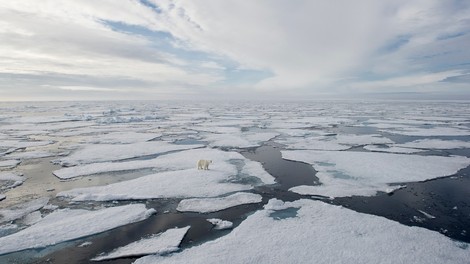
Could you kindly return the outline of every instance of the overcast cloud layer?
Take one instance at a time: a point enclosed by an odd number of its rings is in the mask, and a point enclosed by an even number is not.
[[[66,100],[89,99],[164,99],[215,98],[277,98],[302,99],[362,97],[432,99],[470,99],[470,1],[400,0],[322,1],[304,0],[294,1],[260,0],[256,1],[216,0],[86,0],[74,1],[44,0],[16,1],[0,0],[0,100]]]

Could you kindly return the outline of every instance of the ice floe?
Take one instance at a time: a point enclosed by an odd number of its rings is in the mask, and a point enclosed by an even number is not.
[[[59,155],[64,155],[64,153],[53,153],[48,151],[36,150],[35,151],[31,151],[17,152],[12,153],[5,156],[6,158],[13,159],[23,160],[41,158],[58,156]]]
[[[19,160],[0,160],[0,169],[10,169],[15,167],[22,162]]]
[[[215,218],[207,219],[207,221],[211,223],[214,227],[214,229],[218,230],[222,230],[229,229],[233,227],[233,223],[229,221]]]
[[[55,143],[52,141],[29,141],[11,140],[4,140],[0,141],[0,147],[16,148],[16,149],[32,147],[42,146],[49,145]]]
[[[44,198],[39,198],[25,203],[21,203],[10,207],[5,209],[1,209],[0,212],[0,223],[12,221],[23,217],[29,214],[42,208],[48,203],[49,199],[50,198],[42,197]]]
[[[130,144],[99,144],[87,145],[68,156],[59,159],[53,162],[59,163],[64,166],[70,166],[75,165],[109,161],[126,159],[155,154],[160,154],[172,151],[202,147],[204,145],[178,145],[166,143],[166,142],[153,141],[151,142],[142,142]]]
[[[0,190],[2,190],[14,188],[22,184],[26,179],[27,178],[23,177],[19,174],[11,172],[0,172]]]
[[[313,138],[309,137],[307,138],[290,138],[282,140],[276,140],[276,142],[286,145],[286,149],[299,149],[322,150],[345,150],[350,148],[350,146],[340,144],[335,141],[327,140],[323,137],[319,138],[320,137]]]
[[[179,250],[179,245],[187,232],[191,226],[181,228],[173,228],[166,231],[165,232],[148,237],[116,249],[110,253],[101,255],[96,257],[91,260],[94,261],[100,261],[113,259],[125,257],[140,256],[155,254],[161,255],[170,253]]]
[[[459,156],[444,157],[438,156],[425,156],[398,154],[363,152],[298,150],[294,151],[282,151],[282,156],[286,159],[300,161],[312,164],[314,168],[318,171],[317,176],[322,184],[317,186],[302,186],[294,187],[290,190],[302,194],[307,194],[328,196],[332,197],[358,195],[374,195],[377,191],[381,191],[385,192],[391,188],[390,183],[396,183],[418,181],[422,181],[454,174],[461,169],[467,167],[470,163],[470,159],[465,157]],[[393,186],[397,188],[400,186]]]
[[[161,134],[151,133],[141,133],[135,132],[129,131],[131,132],[115,132],[103,134],[97,134],[92,135],[80,141],[83,143],[106,144],[127,144],[140,142],[144,142],[161,136]]]
[[[241,160],[245,162],[241,172],[246,175],[256,177],[266,184],[271,184],[275,183],[274,178],[263,169],[260,163],[246,159],[241,154],[234,152],[222,151],[217,149],[201,148],[188,150],[159,156],[153,159],[145,160],[94,163],[59,169],[52,173],[62,179],[67,179],[80,176],[96,174],[100,173],[151,168],[162,171],[169,170],[180,170],[194,168],[198,159],[209,159],[213,161],[212,167],[222,170],[229,169],[234,166],[230,164],[230,160]]]
[[[426,128],[410,127],[406,127],[408,128],[389,130],[382,130],[385,132],[396,134],[411,136],[469,136],[470,134],[470,129],[466,129],[451,127],[434,127]]]
[[[271,216],[275,210],[271,209],[260,210],[251,215],[229,234],[216,240],[192,247],[180,252],[165,256],[150,255],[137,260],[134,264],[161,263],[255,263],[412,263],[421,264],[467,263],[470,255],[470,248],[468,244],[454,241],[440,233],[417,227],[406,226],[382,217],[358,213],[351,210],[317,201],[307,200],[299,200],[292,202],[286,202],[284,207],[291,208],[298,208],[295,217],[276,219]]]
[[[141,199],[177,197],[183,198],[200,197],[213,197],[253,188],[254,184],[239,184],[247,177],[255,177],[259,179],[261,184],[274,184],[274,178],[265,171],[259,163],[247,159],[237,152],[222,151],[217,149],[203,148],[183,151],[160,156],[150,162],[142,161],[123,162],[114,164],[110,163],[80,166],[84,170],[65,169],[54,172],[58,176],[66,178],[89,172],[109,171],[128,168],[137,169],[138,167],[149,166],[166,171],[145,176],[135,179],[103,186],[73,189],[59,193],[58,196],[71,197],[74,201],[93,200],[98,200],[102,201],[113,200]],[[213,163],[208,171],[197,170],[196,161],[200,159],[211,159]],[[241,169],[233,161],[241,161]]]
[[[211,198],[200,198],[186,199],[181,201],[178,205],[177,210],[181,212],[192,212],[207,213],[214,212],[226,209],[232,207],[245,204],[258,203],[262,201],[262,196],[258,194],[240,192],[225,197]]]
[[[225,147],[244,148],[260,146],[261,143],[268,141],[273,138],[280,134],[272,132],[257,133],[249,132],[242,133],[241,131],[240,133],[230,134],[210,134],[202,135],[202,139],[209,142],[209,145],[215,147]]]
[[[145,176],[132,180],[101,186],[74,189],[58,193],[57,196],[62,197],[68,197],[75,201],[95,200],[100,201],[141,199],[162,198],[178,198],[201,197],[213,197],[222,195],[233,192],[247,190],[253,186],[224,182],[232,175],[237,173],[234,167],[232,171],[207,170],[199,171],[195,168],[191,169],[163,172]]]
[[[430,149],[453,149],[466,148],[470,148],[470,142],[457,140],[452,140],[430,139],[420,139],[422,140],[418,140],[401,144],[397,144],[397,146],[405,148]]]
[[[381,146],[373,145],[367,145],[363,147],[363,148],[370,151],[383,152],[396,153],[400,153],[404,154],[409,153],[407,154],[422,152],[425,150],[419,149],[409,148],[405,147],[401,147],[394,145],[379,145]]]
[[[124,225],[146,219],[156,211],[153,209],[146,209],[145,204],[131,204],[127,205],[107,208],[94,211],[79,209],[64,209],[55,211],[45,217],[35,224],[25,229],[13,234],[0,238],[0,254],[19,251],[32,248],[41,248],[63,242],[95,234]]]

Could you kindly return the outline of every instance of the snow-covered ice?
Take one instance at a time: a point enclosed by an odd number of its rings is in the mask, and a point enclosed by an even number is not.
[[[194,212],[205,213],[214,212],[226,209],[232,207],[245,204],[258,203],[262,201],[262,196],[258,194],[240,192],[225,197],[211,198],[200,198],[186,199],[181,201],[178,205],[177,210],[183,212]]]
[[[42,197],[44,198],[39,198],[25,203],[21,203],[8,208],[2,209],[0,211],[0,223],[12,221],[23,217],[29,214],[42,208],[48,203],[49,199],[50,198]]]
[[[155,209],[146,209],[145,204],[132,204],[128,205],[107,208],[94,211],[79,209],[64,209],[52,212],[37,223],[25,229],[13,234],[0,238],[0,255],[32,248],[41,248],[63,242],[95,234],[124,225],[135,222],[144,220],[154,213]]]
[[[191,169],[163,172],[154,174],[127,181],[101,186],[74,189],[58,193],[57,196],[72,198],[73,201],[77,201],[94,200],[99,201],[122,200],[162,198],[178,198],[201,197],[213,197],[222,195],[233,192],[247,190],[252,188],[252,186],[225,182],[229,177],[237,172],[235,171],[223,171],[211,170],[199,171],[195,168]]]
[[[312,164],[314,168],[318,171],[317,176],[322,184],[317,186],[299,186],[291,188],[291,190],[300,194],[307,194],[328,196],[332,197],[358,195],[374,195],[378,191],[386,191],[391,188],[390,183],[396,183],[416,181],[422,181],[454,174],[461,169],[467,167],[470,163],[470,158],[459,156],[444,157],[438,156],[425,156],[398,154],[363,152],[329,151],[297,150],[295,151],[282,151],[282,156],[286,159],[300,161]]]
[[[269,132],[261,133],[256,133],[248,132],[244,133],[241,132],[233,134],[208,134],[202,135],[203,141],[208,141],[210,146],[215,147],[225,147],[246,148],[260,146],[261,143],[268,141],[273,138],[280,134],[276,133]]]
[[[214,229],[218,230],[222,230],[229,229],[233,227],[233,223],[229,221],[215,218],[207,219],[207,221],[214,225]]]
[[[442,264],[467,263],[470,256],[470,248],[468,244],[454,241],[437,232],[417,227],[406,226],[382,217],[358,213],[351,210],[317,201],[307,200],[300,200],[292,202],[286,202],[285,208],[298,208],[296,216],[283,219],[275,219],[270,215],[276,210],[270,209],[260,210],[251,215],[229,234],[213,241],[189,248],[181,252],[165,256],[150,255],[136,260],[134,264],[161,263],[211,263],[388,263]]]
[[[374,145],[367,145],[363,147],[363,148],[370,151],[382,152],[397,153],[407,154],[416,153],[424,151],[425,150],[419,149],[409,148],[405,147],[401,147],[394,145],[386,145],[386,147]]]
[[[181,170],[195,168],[197,159],[211,159],[213,162],[210,169],[215,169],[233,171],[233,165],[229,163],[232,160],[242,160],[244,163],[241,173],[258,178],[265,184],[271,184],[275,183],[274,178],[263,169],[260,163],[253,161],[247,159],[237,152],[222,151],[217,149],[203,148],[187,150],[174,153],[162,155],[154,159],[129,161],[94,163],[59,169],[52,173],[62,179],[67,179],[80,176],[96,174],[100,173],[151,168],[162,171],[171,170]]]
[[[179,250],[179,245],[187,232],[191,226],[181,228],[173,228],[159,234],[157,234],[147,238],[144,238],[140,240],[127,245],[116,249],[110,253],[101,255],[96,257],[91,260],[95,261],[100,261],[119,258],[125,257],[140,256],[146,255],[155,254],[161,255],[170,253]]]
[[[15,167],[22,162],[19,160],[13,159],[11,160],[0,160],[0,169],[10,169]]]
[[[178,145],[166,143],[166,142],[153,141],[151,142],[141,142],[130,144],[99,144],[87,145],[68,156],[58,159],[56,162],[64,166],[70,166],[75,165],[109,161],[120,160],[142,156],[156,154],[160,154],[172,151],[174,151],[202,147],[202,145]]]
[[[405,148],[429,149],[453,149],[466,148],[470,148],[470,142],[463,141],[457,140],[452,140],[430,139],[421,139],[415,141],[409,142],[402,144],[397,144],[397,146]]]
[[[322,150],[345,150],[350,148],[350,146],[344,145],[337,142],[338,141],[327,140],[323,137],[313,137],[301,138],[297,137],[297,138],[292,137],[287,139],[277,140],[276,142],[286,145],[286,149],[299,149]]]
[[[102,201],[113,200],[141,199],[179,197],[180,198],[205,197],[215,197],[229,193],[251,189],[252,185],[236,183],[239,176],[259,177],[260,181],[265,184],[274,184],[274,178],[265,171],[259,163],[247,159],[237,152],[222,151],[217,149],[201,148],[163,155],[155,159],[154,166],[167,171],[153,174],[127,181],[101,186],[74,189],[59,193],[58,196],[71,197],[74,201],[89,200],[98,200]],[[213,161],[209,170],[203,171],[195,169],[197,159],[209,159]],[[137,162],[118,164],[115,165],[121,169],[131,166],[136,170],[137,165],[150,165],[145,161]],[[245,163],[241,169],[231,162],[239,160]],[[67,171],[64,175],[70,176],[80,174],[75,170],[72,174]],[[93,167],[87,167],[85,170],[97,172]],[[106,164],[111,166],[114,164]]]
[[[18,149],[32,147],[42,146],[49,145],[55,142],[51,141],[31,141],[11,140],[3,140],[1,141],[0,142],[0,147],[5,147]]]
[[[106,144],[127,144],[140,142],[144,142],[161,136],[161,134],[151,133],[141,133],[129,131],[130,132],[115,132],[104,134],[93,134],[86,138],[80,141],[83,143]]]
[[[14,152],[5,156],[7,157],[5,158],[23,160],[32,159],[49,157],[53,157],[59,155],[64,155],[64,153],[53,153],[48,151],[37,150],[33,151],[15,152]]]
[[[17,173],[13,172],[9,172],[3,171],[5,172],[0,172],[0,181],[24,181],[25,179],[24,177]]]
[[[436,127],[426,128],[410,127],[406,127],[408,128],[389,130],[382,130],[385,132],[396,134],[411,136],[470,136],[470,129],[466,129],[453,127]]]

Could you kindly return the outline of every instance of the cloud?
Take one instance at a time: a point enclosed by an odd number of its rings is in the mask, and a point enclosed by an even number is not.
[[[338,95],[377,89],[381,91],[407,90],[411,92],[427,86],[446,91],[444,84],[468,83],[468,77],[458,77],[470,74],[470,51],[466,47],[470,40],[470,3],[463,1],[414,0],[310,1],[297,1],[293,2],[262,0],[256,1],[218,0],[126,0],[117,2],[109,0],[56,1],[58,0],[31,1],[2,1],[0,5],[0,81],[9,83],[0,83],[4,95],[18,96],[21,89],[54,95],[48,87],[78,87],[64,90],[62,95],[90,92],[110,93],[114,98],[118,96],[113,89],[129,92],[125,96],[148,97],[173,94],[179,98],[185,94],[189,96],[211,92],[222,97],[226,94],[278,95],[283,99],[287,93],[302,97],[328,93]]]

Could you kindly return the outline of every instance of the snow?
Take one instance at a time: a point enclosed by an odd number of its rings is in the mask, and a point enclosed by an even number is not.
[[[5,198],[6,200],[6,196],[4,194],[0,194],[0,201],[4,200]]]
[[[23,177],[16,173],[10,172],[0,172],[0,190],[2,190],[14,188],[22,184],[26,179],[27,178]]]
[[[233,223],[229,221],[224,220],[215,218],[210,218],[212,219],[207,219],[207,221],[214,225],[214,229],[219,230],[231,229],[233,227]]]
[[[202,145],[175,145],[164,142],[153,141],[151,142],[142,142],[130,144],[102,144],[86,145],[81,149],[76,151],[68,156],[55,161],[63,166],[67,166],[92,163],[127,159],[142,156],[156,154],[160,154],[172,151],[174,151],[202,147]]]
[[[451,127],[437,127],[425,128],[409,127],[407,128],[391,130],[382,130],[385,132],[396,134],[411,136],[469,136],[470,134],[470,129],[466,129]]]
[[[418,181],[422,181],[454,174],[461,169],[467,167],[470,163],[470,158],[458,156],[445,157],[437,156],[425,156],[397,154],[366,152],[329,151],[297,150],[295,151],[282,151],[282,156],[286,159],[300,161],[312,164],[314,168],[318,171],[317,176],[322,184],[318,186],[302,186],[294,187],[290,190],[300,194],[320,195],[334,197],[341,196],[364,195],[368,196],[375,195],[377,191],[386,191],[393,187],[397,188],[400,186],[389,186],[390,183],[394,183]]]
[[[106,144],[127,144],[140,142],[144,142],[161,136],[161,134],[151,133],[141,133],[135,132],[129,131],[131,132],[115,132],[104,134],[92,135],[86,138],[81,141],[83,143]]]
[[[385,144],[394,143],[393,141],[380,135],[376,134],[357,135],[349,134],[339,134],[335,136],[336,140],[339,144],[352,145],[357,145],[376,144]]]
[[[219,211],[232,207],[245,204],[258,203],[262,201],[262,196],[258,194],[240,192],[225,197],[211,198],[200,198],[186,199],[181,201],[178,205],[177,210],[181,212],[190,212],[207,213]]]
[[[19,160],[0,160],[0,169],[7,169],[16,167],[17,165],[21,163],[21,161]]]
[[[292,202],[286,202],[285,206],[289,208],[299,208],[296,216],[283,219],[276,219],[270,216],[275,210],[267,209],[258,211],[251,215],[230,233],[220,238],[170,255],[162,256],[151,255],[136,260],[134,264],[161,263],[205,263],[325,263],[389,263],[442,264],[467,263],[470,256],[470,248],[468,244],[454,241],[436,232],[417,227],[409,227],[382,217],[358,213],[348,209],[312,200],[300,200]]]
[[[350,146],[343,145],[338,143],[339,142],[329,140],[325,140],[325,137],[320,137],[312,138],[290,138],[282,140],[275,140],[279,143],[286,145],[286,149],[300,149],[323,150],[345,150],[350,148]]]
[[[453,149],[466,148],[470,148],[470,142],[463,141],[457,140],[451,140],[431,139],[420,139],[422,140],[418,140],[402,144],[398,144],[396,145],[405,148],[430,149]]]
[[[26,179],[20,175],[16,173],[10,172],[0,172],[0,181],[23,181]]]
[[[273,138],[280,134],[272,132],[257,133],[247,132],[239,132],[232,134],[208,134],[202,135],[202,140],[209,142],[209,146],[216,147],[229,147],[244,148],[260,146],[261,143],[268,141]]]
[[[30,226],[38,222],[42,219],[42,215],[40,211],[35,211],[23,217],[20,222],[21,222],[21,224]]]
[[[383,152],[394,153],[398,153],[407,154],[416,153],[424,151],[425,150],[410,148],[404,147],[400,147],[396,145],[386,145],[386,147],[379,146],[373,145],[367,145],[363,147],[363,148],[370,151]]]
[[[250,186],[225,182],[230,176],[236,173],[235,167],[230,171],[214,170],[209,170],[199,171],[195,168],[191,169],[163,172],[145,176],[135,179],[102,186],[74,189],[58,193],[57,196],[62,197],[68,197],[75,201],[95,200],[98,201],[123,200],[160,198],[178,198],[201,197],[214,197],[233,192],[247,190],[253,188]]]
[[[79,209],[65,209],[56,211],[48,215],[37,223],[25,229],[13,234],[0,238],[0,254],[4,254],[32,248],[40,248],[75,239],[95,234],[124,225],[135,222],[144,220],[154,213],[153,209],[147,210],[144,204],[132,204],[128,205],[107,208],[94,211]]]
[[[190,226],[182,228],[176,228],[170,229],[160,234],[154,235],[148,238],[144,238],[140,240],[127,245],[116,249],[110,253],[98,256],[92,259],[92,261],[99,261],[112,259],[125,257],[140,256],[152,254],[157,254],[161,255],[170,253],[179,250],[179,245],[187,232],[189,230]]]
[[[187,150],[169,154],[161,155],[154,159],[116,162],[108,162],[80,165],[73,167],[64,168],[54,171],[53,174],[62,179],[67,179],[80,176],[109,172],[144,169],[147,168],[153,168],[161,171],[166,170],[180,170],[194,168],[198,159],[211,159],[213,162],[210,169],[215,166],[215,168],[220,167],[220,169],[231,169],[226,168],[230,160],[242,160],[246,163],[242,169],[242,173],[259,178],[264,184],[271,184],[275,183],[274,178],[263,169],[260,163],[246,159],[241,154],[234,152],[223,151],[216,149],[201,148],[197,149]]]
[[[165,171],[145,176],[135,179],[102,186],[74,189],[58,193],[58,196],[69,197],[75,201],[92,200],[106,201],[111,200],[141,199],[178,197],[179,198],[208,197],[214,197],[230,193],[252,189],[253,185],[239,184],[235,181],[241,177],[258,177],[265,184],[274,184],[274,178],[262,169],[261,165],[257,162],[251,161],[245,158],[240,153],[207,148],[200,148],[163,155],[151,161],[135,161],[112,164],[108,164],[85,167],[82,172],[72,171],[68,169],[61,172],[53,172],[62,177],[68,177],[80,174],[84,171],[98,171],[129,168],[135,169],[139,166],[153,166],[157,169]],[[196,162],[200,159],[211,159],[213,162],[207,171],[196,170]],[[232,161],[242,161],[244,167],[238,168]]]
[[[36,150],[37,151],[32,151],[18,152],[12,153],[6,156],[6,158],[13,159],[23,160],[30,159],[43,158],[47,157],[51,157],[59,155],[63,155],[63,153],[54,153],[46,151]]]
[[[0,142],[0,147],[16,148],[16,149],[32,147],[49,145],[55,142],[51,141],[30,141],[10,140],[3,140],[1,141]]]
[[[44,197],[45,198],[40,198],[24,203],[19,204],[5,209],[1,209],[0,212],[0,223],[12,221],[23,217],[29,214],[42,208],[48,203],[49,199]]]

